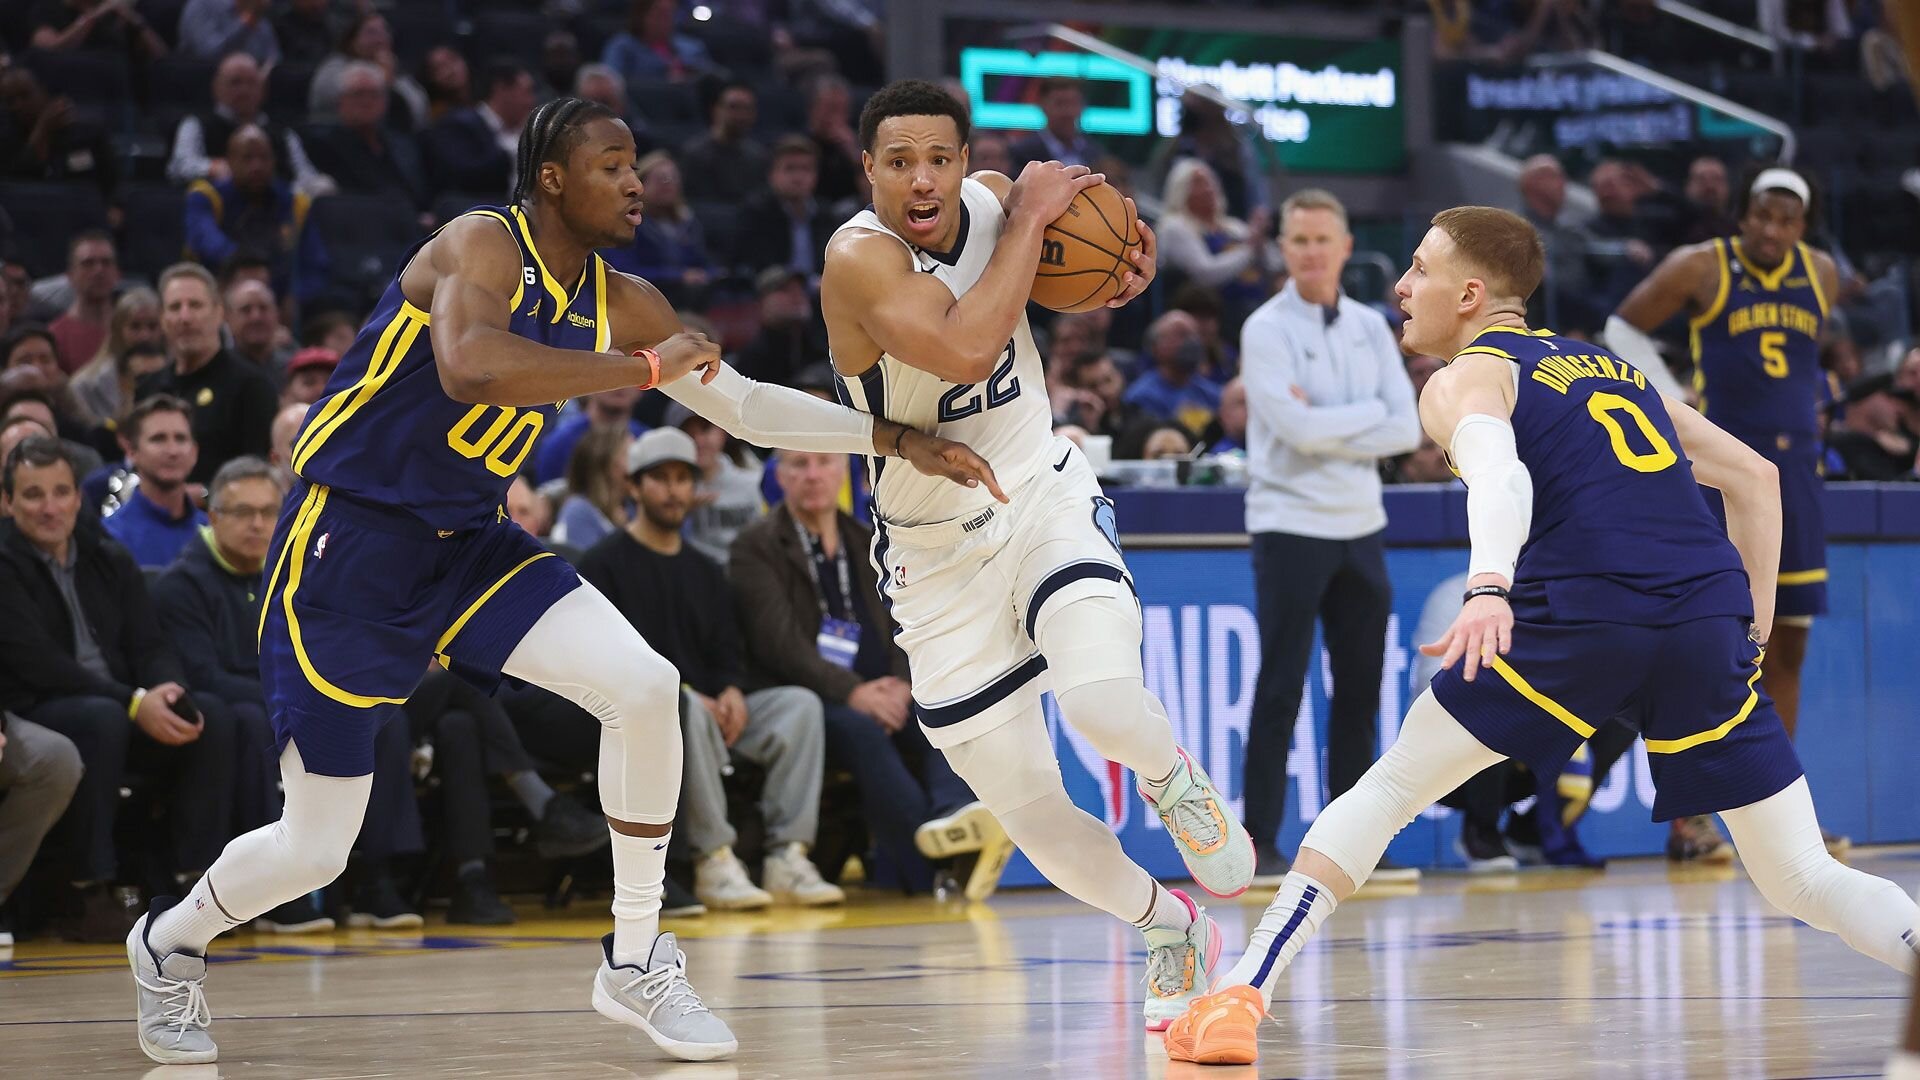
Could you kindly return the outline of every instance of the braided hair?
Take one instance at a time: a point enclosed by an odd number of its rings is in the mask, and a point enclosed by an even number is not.
[[[610,109],[599,103],[576,97],[561,97],[539,106],[525,124],[519,138],[515,181],[511,202],[516,206],[532,196],[537,186],[540,166],[548,161],[564,162],[576,144],[586,124],[599,118],[619,119]]]

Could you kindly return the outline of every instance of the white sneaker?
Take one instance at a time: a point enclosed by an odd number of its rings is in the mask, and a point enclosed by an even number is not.
[[[602,939],[603,962],[598,971],[592,995],[593,1008],[607,1017],[640,1029],[671,1055],[685,1061],[707,1061],[726,1057],[736,1052],[739,1044],[727,1025],[710,1011],[687,981],[685,954],[678,949],[674,933],[662,933],[657,936],[646,967],[613,965],[611,933]]]
[[[1210,991],[1222,948],[1221,934],[1213,919],[1182,890],[1168,890],[1190,910],[1193,922],[1185,932],[1155,926],[1144,931],[1149,949],[1146,980],[1148,988],[1144,1006],[1146,1031],[1164,1031],[1197,999]]]
[[[147,934],[151,919],[177,901],[157,897],[149,913],[140,918],[126,939],[127,957],[136,981],[136,1016],[138,1044],[151,1060],[164,1065],[209,1063],[218,1060],[217,1048],[208,1030],[212,1016],[205,996],[206,957],[178,950],[161,956],[152,949]]]
[[[817,868],[807,856],[805,845],[796,842],[782,845],[771,850],[763,864],[763,880],[768,891],[781,901],[806,906],[824,906],[845,903],[845,893],[838,887],[823,880]]]
[[[716,911],[764,909],[773,903],[773,896],[753,884],[745,867],[729,847],[722,847],[699,860],[695,867],[695,895],[708,907]]]

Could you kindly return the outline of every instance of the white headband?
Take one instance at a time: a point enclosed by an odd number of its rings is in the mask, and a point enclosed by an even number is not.
[[[1774,190],[1784,191],[1797,195],[1804,205],[1811,204],[1810,190],[1805,180],[1797,173],[1790,169],[1777,167],[1763,170],[1755,179],[1750,189],[1750,195],[1757,195],[1765,191]]]

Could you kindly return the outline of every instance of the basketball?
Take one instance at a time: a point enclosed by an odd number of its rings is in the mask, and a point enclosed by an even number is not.
[[[1134,209],[1112,185],[1105,182],[1077,194],[1067,210],[1044,230],[1040,261],[1031,293],[1031,300],[1058,313],[1085,312],[1102,305],[1122,293],[1124,276],[1133,266],[1129,257],[1142,243]]]

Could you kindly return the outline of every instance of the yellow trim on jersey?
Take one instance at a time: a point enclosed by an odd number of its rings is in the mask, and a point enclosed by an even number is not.
[[[555,557],[554,552],[540,552],[524,560],[510,570],[479,596],[454,622],[437,641],[434,651],[444,665],[447,661],[445,649],[466,624],[495,593],[527,566],[542,559]]]
[[[1488,346],[1472,345],[1455,354],[1454,359],[1469,355],[1490,355],[1518,363],[1517,358],[1502,350]]]
[[[1829,303],[1822,288],[1816,263],[1810,256],[1809,250],[1803,242],[1797,245],[1800,254],[1802,264],[1806,270],[1806,274],[1819,306],[1823,319],[1829,315]]]
[[[596,254],[593,256],[595,267],[595,325],[596,329],[595,352],[605,352],[610,349],[611,337],[608,310],[606,267],[604,260]]]
[[[1490,666],[1498,673],[1518,692],[1525,698],[1584,738],[1591,738],[1595,731],[1594,727],[1582,721],[1565,708],[1535,689],[1501,657],[1494,655],[1490,661]]]
[[[1830,574],[1826,568],[1788,572],[1782,572],[1777,575],[1777,586],[1793,586],[1817,583],[1827,581]]]
[[[216,221],[223,219],[224,213],[224,202],[222,196],[212,183],[204,179],[197,179],[189,183],[187,190],[188,196],[197,193],[206,197],[209,201]]]
[[[319,674],[305,650],[294,605],[294,597],[300,582],[305,553],[313,528],[324,508],[329,490],[325,485],[316,485],[308,501],[311,508],[289,536],[288,547],[302,552],[291,558],[287,584],[281,600],[288,627],[290,640],[297,660],[311,685],[329,698],[352,707],[369,708],[384,704],[404,704],[407,699],[353,694],[336,686]]]
[[[295,527],[283,543],[262,597],[261,611],[256,630],[256,651],[264,635],[264,624],[271,609],[272,599],[292,546],[292,533],[297,530],[299,523],[303,521],[319,496],[321,488],[315,487],[310,489],[296,516]]]
[[[295,445],[292,463],[295,473],[299,475],[309,460],[332,435],[380,390],[406,357],[426,323],[418,309],[405,301],[383,334],[367,370],[357,382],[331,400],[300,443]]]
[[[585,266],[571,297],[545,265],[535,246],[524,211],[516,207],[511,210],[527,248],[537,266],[545,288],[554,301],[556,306],[550,322],[559,322],[573,302],[586,279]]]
[[[1477,341],[1478,338],[1488,333],[1499,332],[1512,333],[1537,338],[1542,338],[1554,336],[1554,332],[1548,328],[1534,329],[1504,325],[1493,325],[1485,328],[1476,334],[1473,340]]]
[[[516,275],[515,289],[509,304],[509,317],[518,310],[518,306],[524,296],[525,284],[524,273]],[[476,209],[468,212],[470,213],[495,218],[506,228],[511,237],[515,231],[515,226],[507,217],[495,211],[488,209]]]
[[[1689,320],[1690,346],[1692,358],[1698,366],[1701,357],[1700,331],[1717,319],[1724,309],[1730,290],[1730,266],[1728,260],[1727,241],[1716,238],[1713,242],[1718,264],[1718,283],[1714,299],[1702,313]],[[1704,386],[1703,380],[1697,386]]]
[[[1749,274],[1755,278],[1764,289],[1771,291],[1779,289],[1782,281],[1795,265],[1794,250],[1789,249],[1781,263],[1771,271],[1762,270],[1748,259],[1737,238],[1733,238],[1729,243],[1739,261]]]
[[[1761,678],[1761,672],[1756,659],[1756,670],[1747,681],[1749,693],[1744,703],[1733,717],[1712,729],[1677,739],[1667,740],[1644,739],[1645,747],[1648,753],[1670,754],[1680,752],[1705,743],[1722,739],[1735,727],[1747,719],[1757,704],[1758,694],[1753,685]]]

